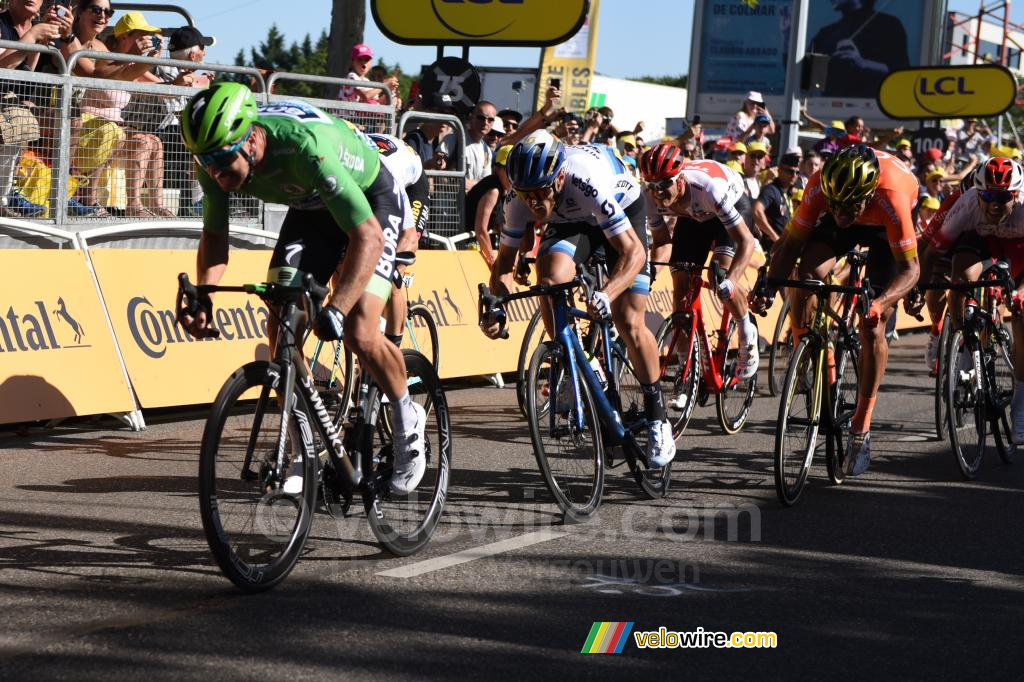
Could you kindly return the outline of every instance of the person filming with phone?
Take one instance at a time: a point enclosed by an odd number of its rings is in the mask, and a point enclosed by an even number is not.
[[[761,93],[756,91],[749,91],[743,105],[734,115],[727,126],[725,135],[735,141],[744,141],[755,129],[755,122],[759,115],[768,115],[768,125],[764,133],[766,135],[771,135],[775,133],[776,127],[773,119],[768,111]]]

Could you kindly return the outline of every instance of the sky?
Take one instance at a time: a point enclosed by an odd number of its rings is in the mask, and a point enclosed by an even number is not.
[[[603,75],[622,78],[641,76],[679,75],[688,72],[693,16],[693,0],[601,0],[596,70]],[[231,64],[239,50],[256,45],[265,38],[271,25],[276,24],[289,43],[302,40],[307,33],[316,38],[322,30],[329,30],[332,0],[176,0],[191,11],[200,30],[217,38],[218,43],[207,51],[207,61]],[[368,11],[364,41],[389,64],[399,63],[406,73],[417,73],[420,66],[435,61],[436,48],[397,45],[382,36]],[[538,66],[540,51],[536,48],[475,48],[470,49],[470,61],[480,66]],[[977,14],[978,0],[949,0],[949,10]],[[1024,25],[1024,2],[1011,4],[1011,20]],[[167,15],[148,13],[160,25],[173,25],[176,21]],[[446,55],[461,56],[461,48],[447,48]]]

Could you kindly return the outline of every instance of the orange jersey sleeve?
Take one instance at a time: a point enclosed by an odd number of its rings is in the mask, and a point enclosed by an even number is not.
[[[801,203],[787,227],[787,233],[800,240],[805,240],[810,234],[822,214],[826,209],[826,202],[820,188],[820,171],[813,174],[808,180]]]

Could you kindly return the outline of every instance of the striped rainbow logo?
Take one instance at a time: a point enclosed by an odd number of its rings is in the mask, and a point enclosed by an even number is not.
[[[595,622],[580,653],[621,653],[625,643],[627,641],[634,624],[633,622]]]

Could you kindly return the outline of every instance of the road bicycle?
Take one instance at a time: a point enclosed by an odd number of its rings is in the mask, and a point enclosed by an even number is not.
[[[1012,295],[1014,288],[1008,264],[1004,261],[998,261],[985,269],[977,281],[948,284],[947,289],[968,292],[964,304],[964,321],[961,329],[951,330],[945,363],[946,380],[947,428],[956,462],[964,478],[975,479],[986,453],[988,429],[991,428],[997,452],[1006,464],[1012,463],[1016,455],[1012,429],[1006,410],[1013,398],[1014,380],[1011,353],[1012,336],[1001,320],[1000,305]]]
[[[325,342],[317,338],[309,363],[315,385],[335,423],[340,424],[350,408],[357,374],[354,355],[340,340]],[[407,301],[407,308],[402,346],[419,352],[429,359],[438,373],[440,357],[437,325],[429,309],[424,304],[414,304]],[[392,282],[398,287],[410,287],[415,275],[407,272],[403,277],[396,268]],[[410,266],[416,263],[415,252],[399,252],[396,256],[396,264]]]
[[[852,326],[854,314],[858,309],[865,315],[870,307],[870,284],[867,278],[860,280],[858,271],[853,273],[850,285],[833,285],[817,280],[796,280],[767,278],[763,267],[754,291],[763,296],[767,287],[804,289],[817,296],[813,319],[800,337],[790,361],[782,391],[775,435],[774,472],[777,496],[784,505],[792,506],[801,498],[814,455],[819,452],[818,432],[824,431],[826,468],[832,484],[840,485],[845,477],[843,466],[845,441],[856,405],[858,393],[860,340]],[[838,313],[833,309],[832,294],[842,295]]]
[[[541,344],[533,354],[527,376],[527,414],[535,456],[542,474],[558,505],[569,518],[582,519],[591,516],[599,507],[603,491],[605,470],[626,463],[643,493],[652,499],[666,496],[671,480],[671,463],[656,469],[649,468],[644,450],[637,441],[645,441],[648,428],[640,384],[622,346],[612,342],[611,321],[592,318],[588,312],[573,308],[570,297],[574,289],[583,288],[583,300],[588,300],[593,288],[586,278],[578,275],[572,282],[555,285],[538,285],[524,291],[498,296],[489,294],[486,285],[479,285],[481,319],[496,319],[505,324],[503,306],[512,301],[539,296],[550,297],[556,339]],[[600,327],[601,351],[589,362],[572,319],[585,320]]]
[[[659,352],[659,366],[661,386],[669,405],[669,417],[676,440],[686,428],[696,403],[705,406],[711,395],[715,396],[719,424],[726,433],[735,434],[743,428],[756,393],[757,375],[744,380],[736,375],[740,340],[738,325],[724,305],[714,348],[710,347],[702,305],[701,290],[706,287],[716,290],[719,283],[726,278],[726,271],[713,260],[708,267],[692,263],[653,263],[657,266],[670,266],[676,271],[687,273],[690,283],[680,311],[666,318],[656,335]],[[707,284],[701,275],[705,269],[711,272],[713,281]],[[685,400],[680,409],[671,406]]]
[[[393,464],[393,442],[379,388],[364,372],[359,383],[359,402],[340,427],[328,412],[302,354],[304,331],[315,317],[328,291],[307,274],[300,287],[263,283],[234,286],[192,285],[182,272],[176,305],[179,320],[185,311],[194,316],[202,306],[208,309],[210,292],[239,292],[261,297],[277,324],[272,361],[249,362],[234,372],[223,385],[211,409],[202,438],[199,466],[200,512],[207,541],[220,570],[238,587],[248,592],[264,591],[282,582],[298,561],[308,536],[321,490],[329,511],[347,514],[354,498],[359,497],[374,536],[389,551],[400,556],[410,555],[426,545],[439,522],[446,498],[452,450],[451,430],[445,393],[431,363],[419,352],[403,351],[411,396],[429,411],[424,450],[428,468],[418,488],[405,496],[389,491]],[[301,494],[286,494],[282,488],[294,465],[300,466],[303,479]]]

